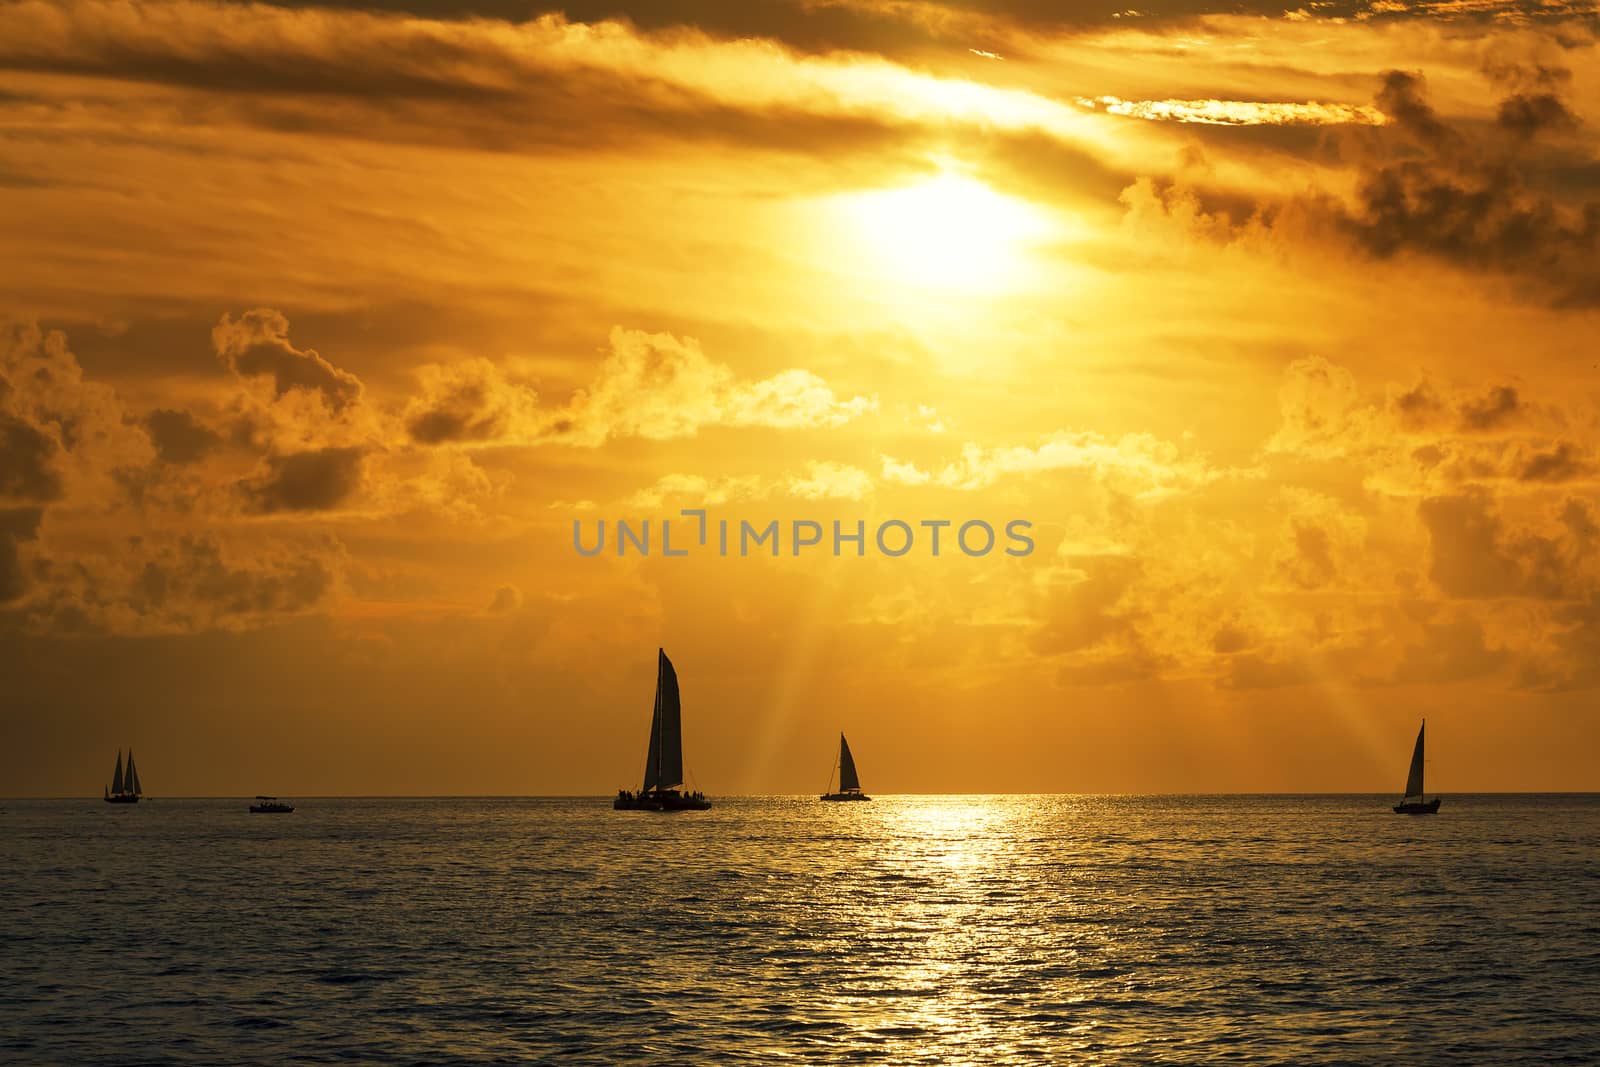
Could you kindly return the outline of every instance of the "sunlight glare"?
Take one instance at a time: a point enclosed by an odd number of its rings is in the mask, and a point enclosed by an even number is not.
[[[840,199],[846,225],[859,243],[868,272],[901,282],[932,288],[974,291],[1014,287],[1022,278],[1029,245],[1048,237],[1055,228],[1047,215],[1024,201],[997,192],[981,181],[953,173],[948,173],[910,186],[852,194]]]

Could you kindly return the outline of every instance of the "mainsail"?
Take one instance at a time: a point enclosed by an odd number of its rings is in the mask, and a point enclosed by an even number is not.
[[[658,678],[643,791],[674,789],[683,784],[681,733],[681,708],[677,678],[674,668],[662,649],[658,649]]]
[[[121,794],[124,790],[122,760],[122,755],[119,748],[117,758],[116,767],[110,791],[114,794]]]
[[[126,790],[131,793],[137,795],[142,794],[142,789],[135,766],[133,750],[130,748],[128,759],[127,773],[125,782]]]
[[[1417,737],[1408,775],[1405,793],[1405,800],[1409,801],[1414,797],[1419,799],[1423,797],[1424,767],[1424,745],[1425,723],[1424,718]]]
[[[860,791],[860,786],[857,771],[847,741],[841,731],[840,774],[840,792]]]

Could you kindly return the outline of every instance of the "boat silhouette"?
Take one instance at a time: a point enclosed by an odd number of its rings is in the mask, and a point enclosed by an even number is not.
[[[275,797],[264,795],[257,795],[256,799],[257,803],[251,804],[249,808],[249,813],[292,813],[296,807],[290,802],[282,801]]]
[[[837,765],[839,780],[839,792],[826,792],[819,797],[823,801],[868,801],[872,799],[861,791],[859,780],[853,757],[843,732],[840,734],[840,753]],[[832,772],[828,783],[832,786]]]
[[[119,748],[113,779],[109,787],[103,790],[103,798],[107,803],[128,804],[137,803],[142,794],[142,787],[135,764],[133,749],[129,748],[127,767],[124,773],[121,752]]]
[[[658,648],[658,674],[652,723],[643,784],[639,791],[619,790],[613,804],[615,810],[679,811],[688,810],[709,810],[711,803],[700,791],[683,791],[684,780],[681,729],[681,702],[676,672],[663,650]]]
[[[1425,729],[1425,718],[1418,733],[1409,770],[1404,796],[1401,802],[1392,808],[1395,813],[1416,815],[1437,813],[1441,798],[1436,797],[1429,801],[1424,799]]]

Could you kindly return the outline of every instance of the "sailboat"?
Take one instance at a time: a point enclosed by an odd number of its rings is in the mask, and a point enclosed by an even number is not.
[[[135,763],[132,749],[130,747],[126,771],[124,771],[121,750],[118,751],[116,767],[111,785],[103,791],[103,799],[109,803],[137,803],[142,793],[142,789]]]
[[[862,792],[853,758],[844,734],[840,734],[840,754],[838,762],[839,780],[839,791],[826,793],[820,796],[821,801],[869,801],[871,798]],[[830,773],[830,787],[833,781]]]
[[[1424,768],[1425,718],[1418,733],[1410,765],[1404,796],[1400,804],[1394,805],[1393,812],[1403,814],[1436,814],[1440,805],[1440,798],[1436,796],[1431,802],[1424,799]]]
[[[686,810],[709,810],[711,803],[700,791],[683,792],[684,779],[681,731],[681,703],[676,672],[663,650],[658,648],[658,674],[652,723],[643,785],[639,791],[619,790],[613,806],[615,810],[675,811]]]

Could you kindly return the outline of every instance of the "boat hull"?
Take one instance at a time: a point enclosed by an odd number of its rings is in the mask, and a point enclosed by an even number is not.
[[[677,790],[653,790],[637,792],[620,791],[614,800],[613,806],[614,810],[652,811],[657,812],[702,811],[711,809],[711,802],[700,793],[683,793]]]
[[[1418,815],[1435,814],[1439,808],[1441,798],[1436,797],[1432,801],[1413,803],[1402,803],[1394,806],[1393,811],[1398,814]]]
[[[834,793],[824,794],[819,797],[820,801],[836,802],[871,801],[871,797],[858,791],[849,793]]]
[[[133,804],[138,802],[139,798],[138,794],[112,794],[104,796],[105,802],[113,804]]]
[[[251,805],[249,808],[250,813],[265,814],[277,814],[292,813],[295,809],[293,805]]]

